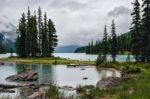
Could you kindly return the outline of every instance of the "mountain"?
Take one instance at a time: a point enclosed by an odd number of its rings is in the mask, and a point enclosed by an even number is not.
[[[11,49],[15,50],[15,47],[14,42],[9,39],[5,38],[5,37],[1,32],[0,35],[0,44],[2,45],[6,52],[10,52]]]
[[[79,47],[73,52],[76,53],[86,53],[86,47],[88,46],[83,46],[85,47]]]
[[[71,45],[69,46],[59,46],[56,48],[55,49],[55,53],[74,53],[74,51],[78,48],[80,47],[75,45]]]

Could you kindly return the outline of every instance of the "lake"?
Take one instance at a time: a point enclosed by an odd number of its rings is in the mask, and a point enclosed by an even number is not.
[[[3,65],[0,65],[0,83],[5,84],[14,84],[12,85],[21,84],[29,84],[33,83],[38,84],[43,84],[54,83],[58,86],[61,87],[66,86],[70,86],[74,88],[75,88],[80,85],[84,86],[85,85],[93,85],[95,86],[97,82],[103,78],[110,77],[120,77],[120,72],[116,70],[111,70],[103,69],[98,71],[94,66],[79,67],[73,68],[75,67],[69,67],[65,65],[25,65],[9,64],[7,63]],[[6,81],[5,78],[11,75],[13,75],[23,70],[24,67],[29,68],[30,68],[35,71],[38,72],[39,77],[38,81],[30,82],[14,82]],[[26,89],[19,88],[15,90],[16,92],[12,94],[6,94],[8,95],[14,97],[12,96],[17,96],[22,95],[20,96],[26,97],[30,95],[32,91],[33,90],[28,88]],[[87,80],[83,79],[83,78],[87,77],[88,78]],[[1,94],[0,96],[3,95],[7,95],[5,94]]]
[[[59,57],[68,59],[72,60],[87,61],[95,61],[96,60],[98,55],[88,55],[84,53],[55,53],[53,54],[55,57]],[[119,62],[126,62],[127,58],[127,55],[117,55],[116,60]],[[8,54],[0,54],[0,58],[6,58],[10,56],[10,53],[6,53]],[[107,55],[108,62],[109,61],[111,61],[112,60],[111,55]],[[135,61],[133,56],[131,54],[130,57],[130,61]],[[13,55],[16,56],[15,52]]]
[[[75,88],[80,85],[84,86],[85,85],[93,85],[95,86],[97,82],[103,78],[112,77],[120,77],[120,72],[115,70],[105,69],[100,70],[98,71],[95,66],[90,66],[74,68],[68,67],[65,65],[46,65],[38,64],[34,65],[34,64],[23,65],[11,64],[7,63],[3,65],[0,65],[0,83],[5,84],[30,84],[28,83],[43,84],[54,83],[58,86],[61,87],[66,86],[70,86],[74,88]],[[38,81],[30,82],[10,82],[5,80],[5,78],[11,75],[13,75],[23,70],[23,66],[24,67],[30,68],[38,73],[39,77]],[[54,56],[58,57],[65,58],[72,60],[93,61],[95,61],[97,57],[97,55],[87,55],[83,53],[54,53]],[[28,88],[19,88],[15,89],[16,92],[12,94],[3,94],[5,93],[0,94],[0,97],[4,95],[7,95],[12,96],[12,97],[21,95],[24,99],[25,98],[31,94],[33,90]],[[117,55],[117,61],[121,61],[120,62],[126,61],[127,56],[125,55]],[[10,53],[6,53],[8,54],[0,54],[0,58],[6,58],[10,56]],[[111,60],[111,56],[109,54],[107,57],[109,61]],[[131,61],[134,61],[132,55],[131,57]],[[84,80],[86,79],[82,79],[86,77],[88,79]],[[16,55],[15,53],[14,56]]]

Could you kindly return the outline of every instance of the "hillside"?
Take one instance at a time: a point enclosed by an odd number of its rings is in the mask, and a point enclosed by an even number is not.
[[[11,49],[15,50],[15,47],[14,42],[6,38],[5,37],[1,32],[0,35],[0,45],[2,45],[5,50],[5,52],[10,52]]]
[[[59,46],[56,48],[55,49],[55,53],[74,53],[74,51],[78,48],[80,47],[75,45],[71,45],[69,46]]]

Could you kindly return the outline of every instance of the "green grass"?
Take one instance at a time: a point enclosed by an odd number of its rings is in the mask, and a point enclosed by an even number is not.
[[[41,58],[22,58],[14,57],[12,58],[6,58],[0,59],[0,62],[14,62],[18,64],[84,64],[93,65],[94,63],[95,62],[87,61],[82,61],[70,60],[57,57],[58,58],[49,58],[45,57]]]
[[[91,99],[96,99],[97,97],[97,99],[101,98],[108,99],[150,99],[150,93],[149,95],[150,91],[150,64],[146,63],[136,63],[138,64],[132,63],[113,63],[109,62],[111,63],[105,63],[101,64],[98,68],[104,67],[111,68],[115,68],[121,70],[123,70],[121,69],[125,67],[123,66],[128,66],[134,68],[132,67],[136,68],[140,68],[141,69],[141,73],[139,74],[137,74],[137,76],[131,79],[125,80],[122,81],[120,85],[117,86],[110,89],[105,90],[95,89],[97,88],[92,89],[89,93],[84,95],[83,97],[92,96]],[[89,98],[85,98],[83,99],[87,99]]]

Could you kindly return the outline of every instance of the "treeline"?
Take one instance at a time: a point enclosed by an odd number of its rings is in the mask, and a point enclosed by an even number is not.
[[[3,46],[2,45],[1,43],[0,46],[0,53],[5,53],[5,50]]]
[[[122,34],[118,36],[117,37],[117,49],[119,54],[124,54],[124,52],[129,52],[131,48],[131,44],[130,46],[131,40],[131,33],[130,32],[128,33]],[[96,40],[98,41],[94,42],[93,41],[89,43],[87,47],[84,47],[84,51],[81,52],[86,52],[88,54],[97,54],[102,53],[102,49],[103,43],[101,40]],[[112,41],[110,35],[108,38],[108,54],[111,54],[111,43]],[[80,52],[80,49],[78,49],[79,51],[77,52]]]
[[[55,47],[57,46],[57,41],[58,43],[55,27],[51,19],[49,19],[48,20],[47,15],[45,11],[44,16],[42,16],[42,12],[40,7],[39,7],[37,15],[35,10],[33,16],[30,11],[29,7],[28,6],[27,16],[24,12],[22,15],[21,20],[20,18],[19,23],[17,31],[17,36],[18,34],[16,41],[16,53],[21,57],[51,57]]]
[[[117,37],[114,40],[115,36],[112,32],[114,32],[115,28],[113,30],[113,25],[112,28],[111,34],[112,33],[111,37],[108,37],[108,33],[105,31],[107,30],[105,26],[104,36],[102,41],[99,41],[95,43],[91,42],[87,48],[86,52],[92,54],[98,53],[102,53],[103,55],[104,56],[110,52],[111,55],[114,56],[113,54],[120,51],[128,51],[132,52],[132,54],[135,58],[136,62],[150,62],[150,1],[148,0],[142,0],[142,4],[139,3],[139,0],[134,0],[132,3],[133,7],[132,14],[131,12],[132,20],[132,25],[130,29],[130,37],[125,38],[119,37],[121,38]]]

